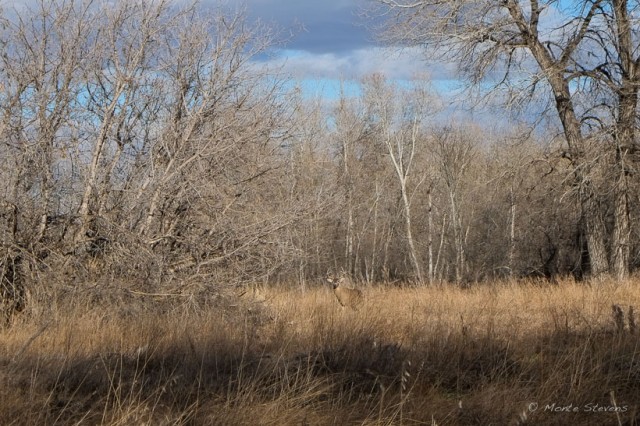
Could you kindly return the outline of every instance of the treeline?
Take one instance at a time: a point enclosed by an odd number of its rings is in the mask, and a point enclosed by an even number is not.
[[[261,65],[259,58],[277,42],[278,34],[221,9],[207,12],[197,6],[179,9],[169,2],[117,2],[105,6],[83,1],[41,1],[32,8],[4,13],[0,30],[0,174],[4,184],[0,192],[0,227],[3,293],[12,293],[20,277],[36,282],[53,281],[76,285],[99,282],[118,282],[147,288],[196,282],[213,286],[266,282],[305,283],[342,268],[359,280],[427,283],[443,281],[472,282],[502,277],[573,275],[580,278],[590,273],[580,186],[575,184],[576,165],[567,158],[562,137],[546,137],[523,126],[498,134],[476,124],[435,120],[438,99],[425,82],[397,86],[376,75],[361,81],[361,93],[331,102],[306,100],[284,75]],[[592,199],[604,213],[604,226],[612,230],[615,205],[610,172],[617,150],[593,137],[584,156],[594,160],[580,171],[589,181]],[[636,268],[640,236],[631,225],[629,267]],[[637,196],[632,196],[628,205],[631,224],[637,224]],[[637,181],[631,167],[628,171],[631,194],[637,194]]]

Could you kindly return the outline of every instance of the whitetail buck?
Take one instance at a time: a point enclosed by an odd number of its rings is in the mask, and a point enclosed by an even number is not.
[[[341,306],[345,307],[349,307],[357,311],[363,300],[363,296],[361,290],[350,288],[344,286],[349,280],[344,273],[339,278],[334,276],[327,276],[327,281],[333,285],[333,289],[337,299]]]

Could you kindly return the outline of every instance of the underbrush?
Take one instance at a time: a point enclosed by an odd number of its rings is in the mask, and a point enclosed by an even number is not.
[[[363,289],[366,300],[359,312],[339,307],[331,291],[323,287],[310,290],[263,289],[246,295],[196,299],[181,295],[148,295],[126,291],[69,293],[38,302],[0,333],[0,424],[30,425],[37,424],[212,424],[231,425],[402,424],[477,425],[494,424],[565,424],[598,425],[637,424],[640,387],[640,342],[629,306],[640,306],[636,282],[618,286],[607,282],[589,285],[566,281],[554,286],[546,283],[499,283],[463,289],[452,286],[425,288],[396,288],[380,286]],[[620,304],[624,314],[622,325],[611,309]]]

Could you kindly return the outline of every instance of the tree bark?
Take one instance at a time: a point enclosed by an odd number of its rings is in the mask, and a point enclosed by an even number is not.
[[[613,8],[616,20],[616,34],[621,72],[621,79],[618,94],[618,114],[614,136],[616,152],[615,158],[614,217],[614,228],[612,238],[612,256],[613,272],[618,280],[626,280],[629,276],[630,242],[630,226],[628,168],[629,153],[633,151],[636,134],[636,114],[638,106],[638,85],[640,81],[638,70],[638,64],[633,57],[633,53],[636,48],[632,35],[632,26],[628,12],[629,2],[625,0],[613,0]]]

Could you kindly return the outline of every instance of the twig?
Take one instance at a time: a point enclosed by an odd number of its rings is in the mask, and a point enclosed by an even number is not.
[[[48,328],[52,321],[50,321],[39,327],[41,328],[29,338],[18,352],[12,357],[11,361],[12,363],[16,362],[17,359],[21,357],[21,356],[32,343]]]
[[[167,297],[189,297],[193,295],[189,294],[167,293],[150,293],[127,289],[130,293],[138,295],[148,296]]]

